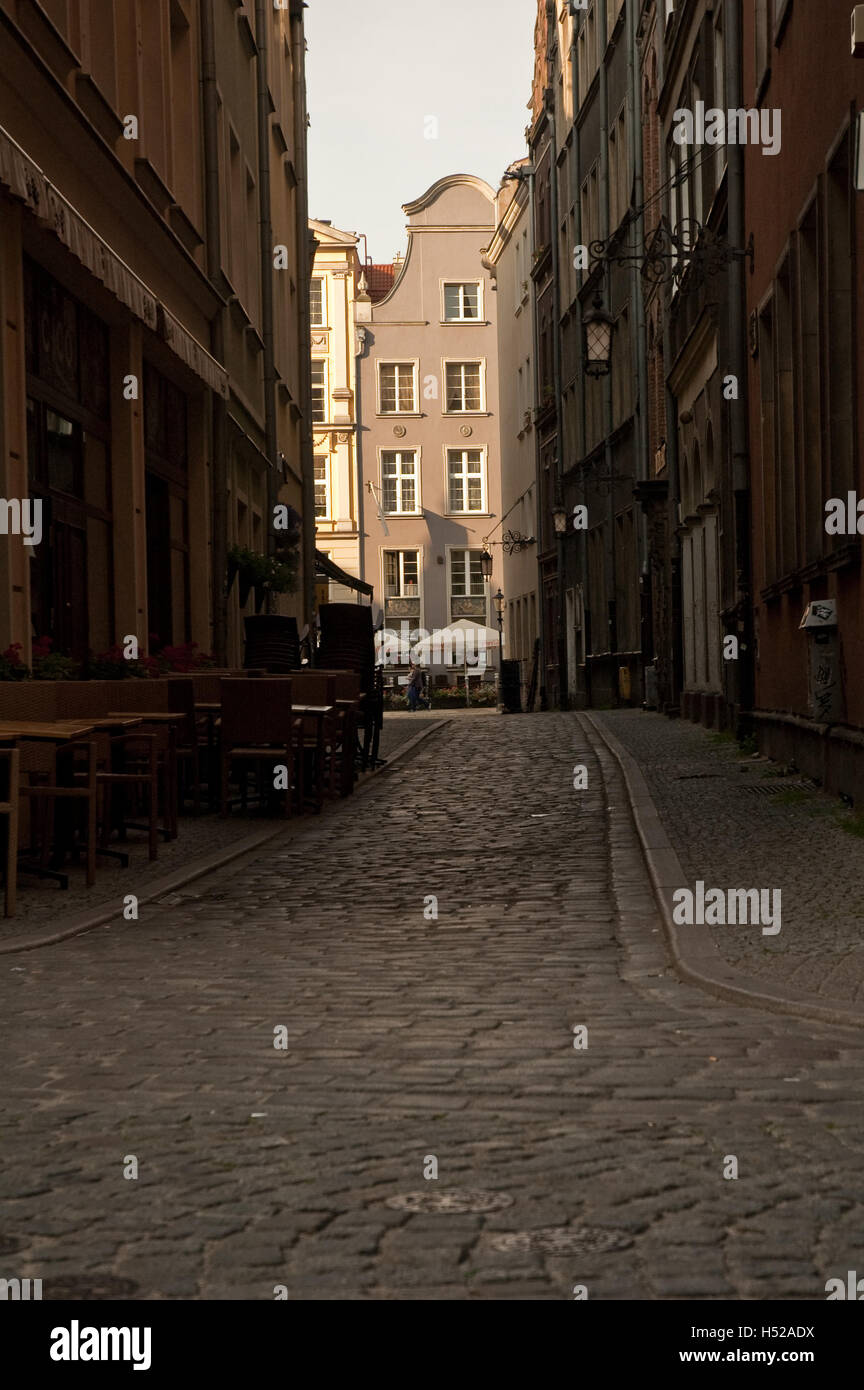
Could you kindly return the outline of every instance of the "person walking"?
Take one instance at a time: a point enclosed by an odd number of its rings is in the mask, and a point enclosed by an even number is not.
[[[409,679],[406,693],[410,712],[415,712],[422,699],[423,691],[423,674],[419,667],[412,661],[409,670]]]

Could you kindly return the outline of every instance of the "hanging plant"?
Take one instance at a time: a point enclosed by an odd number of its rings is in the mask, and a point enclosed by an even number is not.
[[[257,589],[266,581],[268,570],[268,561],[267,556],[244,547],[233,546],[228,553],[228,593],[232,586],[234,577],[238,577],[239,603],[241,608],[245,607],[252,589]]]

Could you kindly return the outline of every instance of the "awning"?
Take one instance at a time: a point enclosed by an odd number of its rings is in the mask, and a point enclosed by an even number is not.
[[[316,549],[315,554],[315,566],[316,578],[328,579],[352,589],[371,598],[373,594],[373,586],[344,571],[329,558]]]
[[[25,204],[38,220],[48,227],[79,261],[145,325],[160,336],[173,352],[213,390],[227,400],[230,394],[228,374],[215,358],[191,335],[47,178],[44,173],[4,129],[0,126],[0,183]]]

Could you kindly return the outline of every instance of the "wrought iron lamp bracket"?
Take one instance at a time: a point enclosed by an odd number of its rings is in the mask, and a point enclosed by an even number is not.
[[[619,237],[589,243],[592,271],[600,265],[638,266],[645,280],[654,285],[680,282],[689,270],[696,284],[719,273],[736,260],[750,260],[751,275],[754,269],[754,245],[752,233],[746,248],[735,248],[696,219],[686,219],[672,228],[664,218],[639,249],[628,249],[623,245],[617,250],[611,249]]]

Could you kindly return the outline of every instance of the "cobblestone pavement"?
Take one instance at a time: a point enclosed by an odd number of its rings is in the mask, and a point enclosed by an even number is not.
[[[245,817],[236,813],[224,820],[212,813],[197,817],[186,814],[181,818],[178,838],[167,843],[160,838],[157,860],[148,861],[146,832],[131,831],[123,848],[130,856],[130,865],[125,868],[115,859],[100,857],[96,885],[87,889],[83,863],[68,863],[69,888],[62,891],[54,881],[21,874],[15,919],[0,930],[0,947],[11,938],[38,940],[62,930],[73,915],[111,901],[122,902],[123,895],[136,891],[140,896],[167,876],[181,871],[199,859],[223,851],[227,853],[244,839],[272,824],[253,811]],[[380,755],[388,759],[427,726],[430,714],[386,713],[380,741]],[[445,713],[434,718],[451,717]]]
[[[226,870],[122,927],[115,926],[0,964],[0,1005],[5,1026],[0,1246],[4,1277],[42,1277],[45,1296],[130,1293],[143,1298],[272,1299],[278,1285],[292,1298],[568,1298],[583,1284],[590,1299],[824,1298],[824,1280],[862,1267],[861,1034],[724,1003],[682,983],[669,970],[621,784],[607,783],[573,715],[454,720],[421,745],[416,756],[251,864]],[[588,767],[589,791],[573,791],[574,763]],[[587,1050],[573,1046],[577,1026],[587,1027]],[[739,1179],[722,1177],[735,1155]],[[122,1176],[135,1156],[138,1180]]]
[[[623,710],[594,715],[636,759],[667,832],[687,874],[690,888],[700,879],[709,887],[771,887],[782,891],[782,929],[775,938],[720,925],[711,929],[713,940],[727,961],[750,975],[840,1005],[864,1000],[864,838],[843,827],[855,823],[838,800],[824,795],[799,774],[742,753],[735,741],[693,725],[636,710]]]

